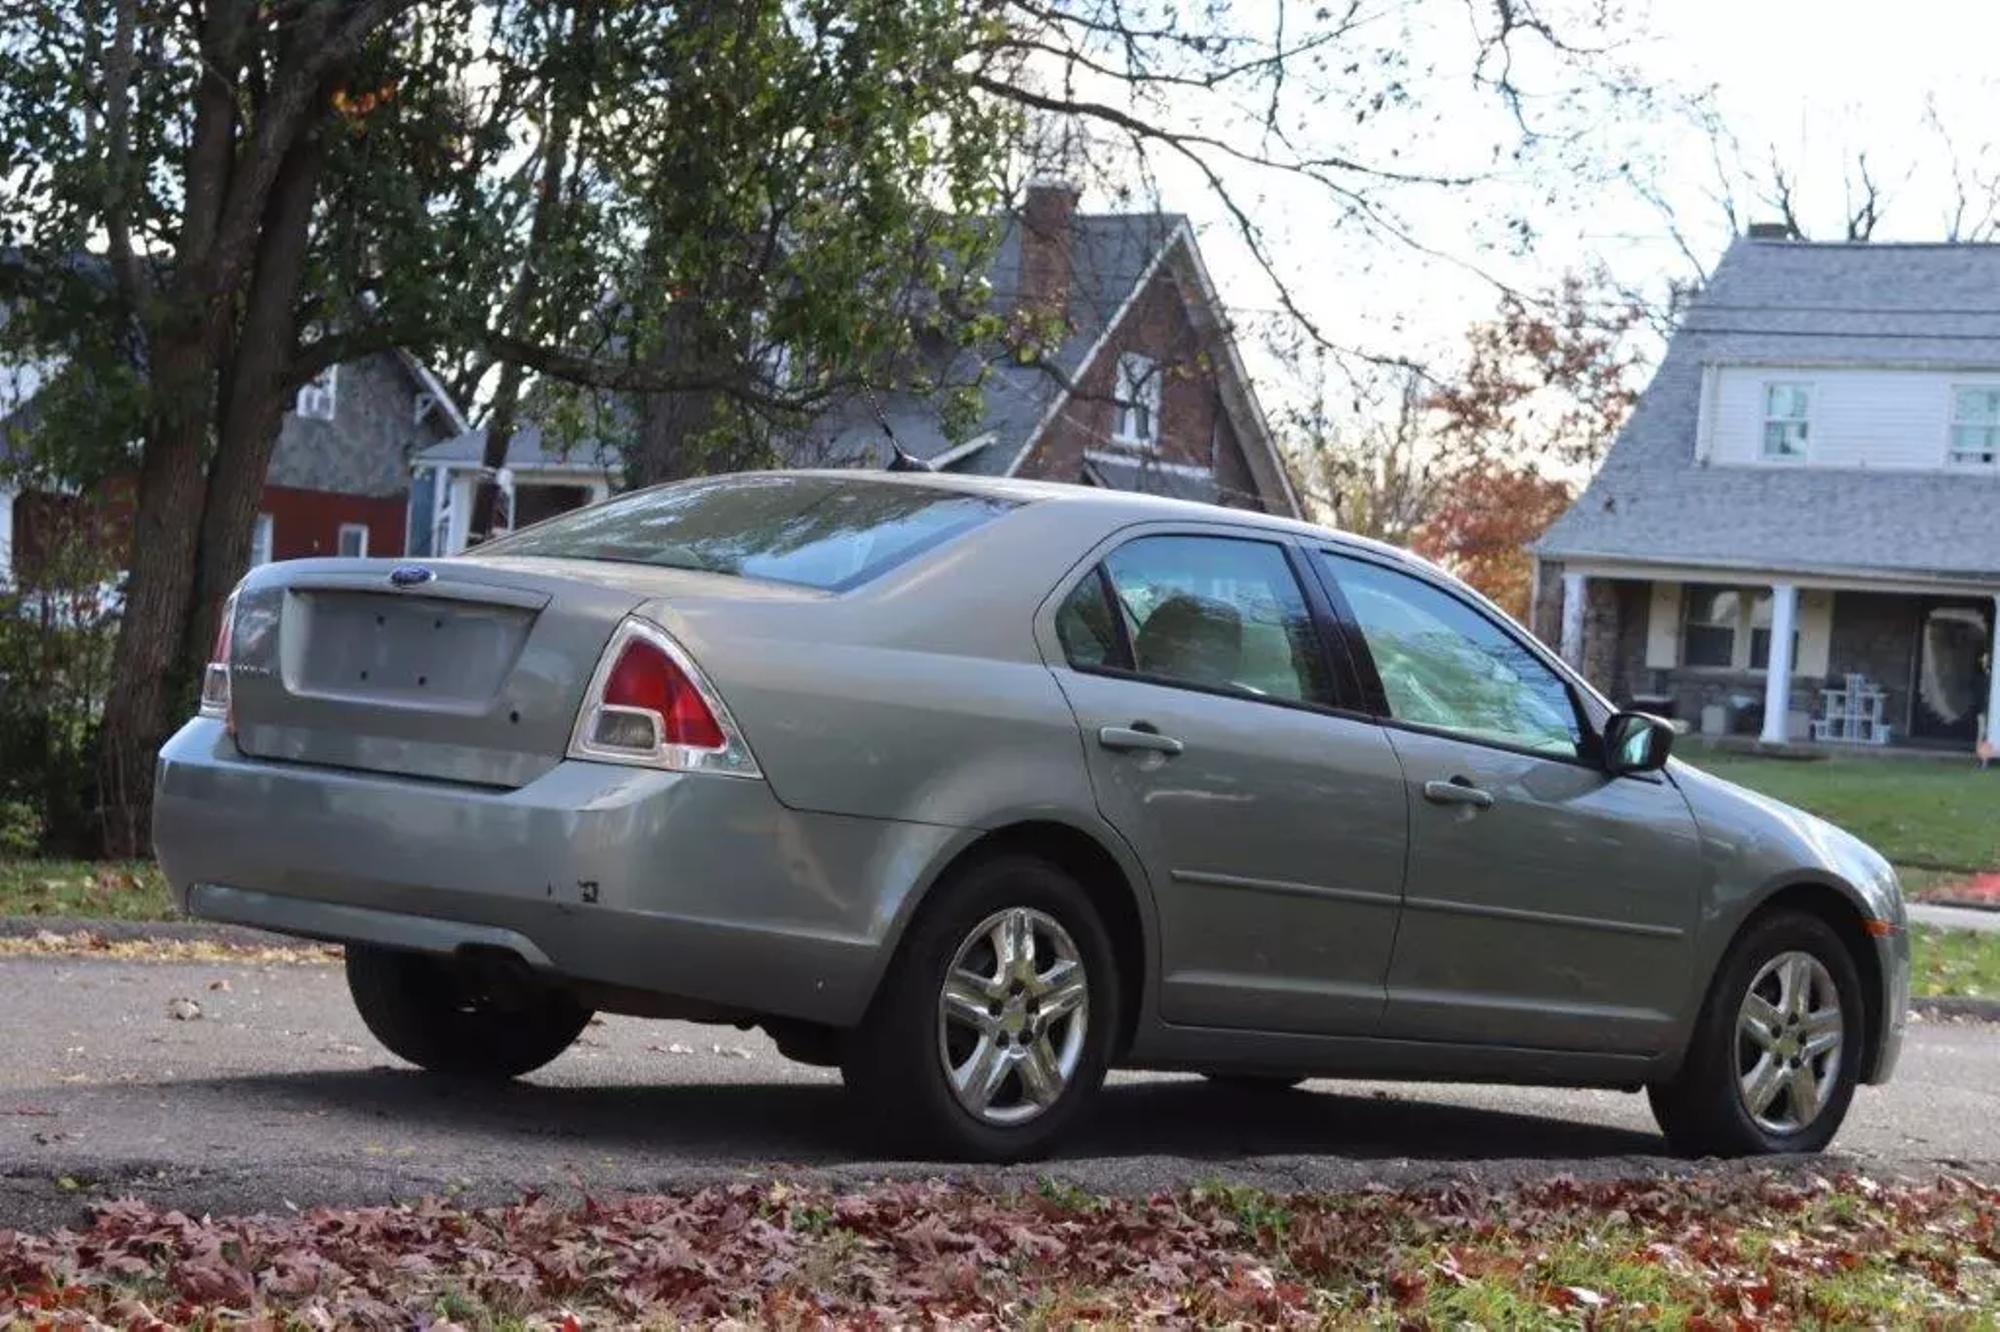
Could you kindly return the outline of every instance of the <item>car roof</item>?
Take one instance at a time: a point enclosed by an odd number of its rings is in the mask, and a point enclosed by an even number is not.
[[[1391,544],[1317,524],[1263,512],[1083,484],[984,476],[953,472],[889,471],[858,471],[854,469],[791,469],[771,475],[856,479],[934,488],[1023,502],[1058,503],[1089,511],[1095,519],[1114,523],[1190,521],[1219,522],[1256,527],[1371,553],[1441,576],[1450,576],[1429,560]]]

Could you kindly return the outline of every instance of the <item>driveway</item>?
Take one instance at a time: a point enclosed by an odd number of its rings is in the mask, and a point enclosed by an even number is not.
[[[670,1188],[793,1168],[842,1179],[941,1174],[945,1167],[865,1159],[835,1073],[785,1062],[759,1034],[697,1025],[607,1017],[556,1063],[522,1083],[469,1093],[397,1065],[373,1043],[352,1011],[338,967],[92,961],[41,957],[0,959],[0,1226],[41,1226],[74,1220],[86,1199],[132,1192],[191,1210],[244,1211],[450,1192],[490,1201],[532,1189],[604,1191]],[[1116,1075],[1098,1113],[1057,1162],[988,1175],[1013,1183],[1052,1174],[1104,1192],[1141,1192],[1220,1176],[1284,1187],[1344,1187],[1470,1174],[1496,1181],[1563,1170],[1586,1175],[1687,1167],[1666,1161],[1642,1097],[1610,1092],[1317,1082],[1301,1093],[1236,1093],[1188,1076]],[[1900,1076],[1889,1088],[1863,1090],[1838,1144],[1846,1163],[1886,1172],[1928,1172],[1947,1162],[1991,1174],[2000,1168],[2000,1026],[1922,1023],[1915,1026]]]

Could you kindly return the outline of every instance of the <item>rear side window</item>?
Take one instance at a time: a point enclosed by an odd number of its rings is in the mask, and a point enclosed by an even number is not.
[[[479,554],[600,560],[755,577],[831,591],[849,590],[1010,510],[1015,501],[865,477],[729,476],[651,489],[560,516],[483,547]]]
[[[1293,702],[1331,703],[1331,692],[1325,664],[1304,596],[1281,548],[1261,541],[1193,536],[1161,536],[1136,539],[1111,554],[1102,567],[1113,597],[1106,603],[1103,578],[1091,577],[1078,585],[1057,612],[1057,630],[1070,663],[1078,668],[1109,667],[1161,681]]]

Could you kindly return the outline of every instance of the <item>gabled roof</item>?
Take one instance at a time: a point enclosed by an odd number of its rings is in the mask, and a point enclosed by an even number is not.
[[[2000,578],[2000,476],[1992,472],[1712,465],[1695,458],[1704,365],[1753,363],[2000,371],[2000,245],[1827,243],[1739,239],[1690,307],[1653,379],[1587,490],[1535,547],[1545,557],[1805,572],[1856,572],[1961,579]]]
[[[1192,277],[1190,288],[1212,306],[1218,300],[1185,217],[1171,213],[1075,214],[1071,220],[1066,338],[1042,364],[1020,364],[992,345],[942,353],[930,370],[944,385],[972,383],[984,371],[981,418],[967,439],[956,441],[946,434],[937,396],[900,392],[855,394],[821,415],[789,448],[794,462],[809,466],[888,461],[890,433],[904,452],[953,471],[992,476],[1012,476],[1154,273],[1171,263]],[[1216,370],[1225,381],[1223,398],[1253,471],[1295,514],[1300,509],[1229,332],[1221,330],[1225,353]],[[1002,313],[1013,311],[1028,293],[1021,291],[1023,225],[1017,217],[1001,219],[1002,232],[989,269],[992,307]],[[1156,468],[1110,484],[1148,490],[1160,487]],[[1209,323],[1221,323],[1220,309],[1210,312]],[[1172,493],[1187,494],[1189,487],[1178,483]]]
[[[1005,475],[1060,395],[1063,381],[1072,379],[1186,220],[1176,213],[1078,214],[1072,220],[1066,340],[1049,356],[1050,366],[1022,365],[1007,359],[999,348],[985,347],[961,350],[933,368],[942,383],[971,383],[984,367],[984,416],[970,438],[986,442],[950,462],[955,470],[987,475]],[[931,395],[896,392],[852,395],[810,426],[799,450],[803,462],[887,461],[888,449],[884,418],[903,451],[929,461],[958,447],[944,431],[939,402]],[[1001,221],[1002,232],[989,269],[992,307],[1011,312],[1020,300],[1022,223],[1011,217]]]

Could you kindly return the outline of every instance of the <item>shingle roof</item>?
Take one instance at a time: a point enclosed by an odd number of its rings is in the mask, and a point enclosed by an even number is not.
[[[1602,557],[1640,561],[1978,578],[2000,576],[2000,474],[1799,467],[1784,469],[1698,464],[1694,456],[1703,364],[1769,362],[2000,370],[2000,245],[1833,244],[1742,239],[1733,244],[1674,336],[1655,377],[1585,493],[1538,543],[1537,551],[1552,558]]]
[[[968,383],[986,362],[982,416],[971,436],[992,435],[990,442],[952,464],[953,469],[988,475],[1004,475],[1060,392],[1062,379],[1072,378],[1162,248],[1185,225],[1183,216],[1168,213],[1078,214],[1072,220],[1068,321],[1071,332],[1050,359],[1061,378],[1042,367],[1015,364],[996,346],[963,350],[935,369],[944,383]],[[959,443],[945,434],[937,396],[902,393],[856,395],[823,414],[793,446],[797,461],[810,465],[840,464],[862,459],[885,462],[889,452],[882,422],[884,417],[905,452],[929,460]],[[988,271],[994,309],[1012,310],[1020,299],[1021,223],[1013,218],[1006,220]]]
[[[594,440],[584,440],[568,451],[546,437],[538,425],[529,423],[516,430],[510,442],[504,466],[515,469],[560,468],[612,472],[620,465],[617,459],[605,452],[605,446]],[[471,430],[422,450],[412,461],[417,464],[481,464],[487,435],[484,430]]]

